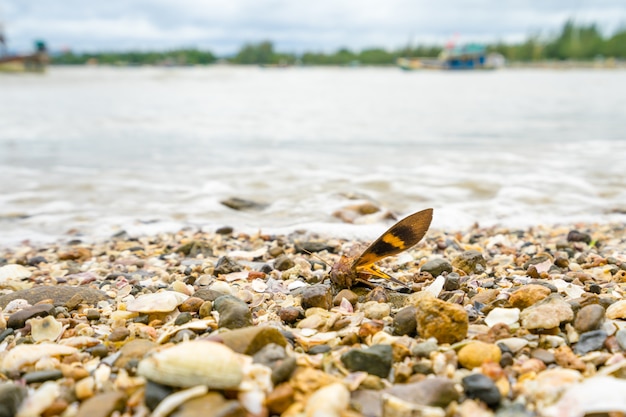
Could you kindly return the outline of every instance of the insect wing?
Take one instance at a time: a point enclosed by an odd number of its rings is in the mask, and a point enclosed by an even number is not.
[[[352,265],[352,269],[362,268],[389,256],[395,255],[409,249],[420,241],[426,233],[432,220],[433,209],[426,209],[413,214],[401,220],[384,233],[375,241],[356,259]]]

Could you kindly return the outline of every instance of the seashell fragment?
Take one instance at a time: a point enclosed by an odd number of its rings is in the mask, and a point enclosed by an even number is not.
[[[46,357],[70,355],[79,352],[76,348],[68,346],[59,345],[51,343],[41,343],[43,344],[31,345],[25,344],[17,345],[6,354],[2,361],[1,371],[5,373],[19,371],[23,366],[34,363]]]
[[[16,281],[28,278],[32,275],[32,272],[27,268],[21,265],[15,264],[11,264],[0,267],[0,284],[2,284],[14,280]]]
[[[37,417],[41,415],[41,413],[49,407],[61,393],[59,385],[53,381],[47,381],[40,386],[33,394],[28,397],[20,407],[15,417]]]
[[[308,400],[305,407],[306,417],[338,417],[348,408],[350,400],[350,393],[346,387],[340,383],[332,383],[321,388],[314,392]]]
[[[169,291],[156,292],[158,293],[141,295],[134,300],[128,302],[126,307],[128,311],[142,313],[169,312],[174,310],[188,298],[188,296],[179,292]]]
[[[207,394],[208,388],[205,386],[200,385],[177,392],[168,396],[159,403],[152,413],[152,417],[166,417],[172,413],[176,408],[191,399],[197,397]]]
[[[221,344],[209,341],[195,340],[181,343],[158,352],[142,360],[138,366],[138,374],[150,380],[161,384],[178,387],[192,387],[198,385],[205,385],[212,389],[232,389],[237,387],[243,379],[243,374],[241,357],[229,348]]]
[[[47,316],[43,318],[39,317],[30,319],[29,322],[31,326],[31,336],[35,342],[48,341],[54,341],[64,332],[64,327],[62,323],[58,321],[52,316]]]

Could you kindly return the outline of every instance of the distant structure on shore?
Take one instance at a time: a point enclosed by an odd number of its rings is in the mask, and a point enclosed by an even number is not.
[[[20,54],[12,55],[8,53],[7,41],[2,27],[0,24],[0,72],[11,72],[15,73],[24,72],[44,72],[49,61],[46,45],[44,41],[40,40],[35,41],[35,51],[30,54]]]
[[[400,68],[407,71],[414,70],[428,69],[451,70],[461,70],[494,69],[503,67],[505,64],[505,59],[503,55],[496,53],[487,53],[487,49],[484,45],[476,44],[468,44],[464,45],[450,45],[443,49],[443,50],[437,59],[427,58],[414,58],[402,57],[398,58],[397,63]]]

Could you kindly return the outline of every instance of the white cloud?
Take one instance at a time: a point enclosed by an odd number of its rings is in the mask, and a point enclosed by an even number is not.
[[[192,46],[210,49],[219,54],[234,52],[242,43],[270,39],[281,50],[301,51],[307,49],[331,51],[343,46],[358,49],[370,46],[396,48],[405,45],[411,38],[414,43],[441,43],[457,32],[466,40],[520,39],[532,32],[558,30],[565,20],[572,17],[582,22],[597,22],[602,28],[611,31],[626,21],[626,10],[622,0],[555,0],[549,1],[527,0],[445,0],[437,2],[426,0],[327,0],[305,1],[281,0],[110,0],[103,2],[87,2],[83,0],[65,0],[52,2],[45,0],[8,0],[0,4],[0,20],[4,20],[11,47],[18,49],[29,49],[34,38],[43,38],[54,48],[69,46],[76,50],[160,49],[181,46]]]

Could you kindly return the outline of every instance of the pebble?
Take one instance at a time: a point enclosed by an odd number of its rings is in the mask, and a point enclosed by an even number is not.
[[[243,301],[231,295],[225,295],[217,298],[213,303],[213,307],[219,314],[219,318],[218,327],[222,328],[235,329],[252,326],[252,316],[247,304]]]
[[[391,309],[390,304],[373,301],[368,301],[361,306],[361,309],[367,318],[375,320],[380,320],[387,317],[391,314]]]
[[[393,320],[394,334],[402,336],[402,335],[413,336],[416,334],[417,325],[416,318],[417,308],[414,306],[409,306],[402,309],[396,313]]]
[[[94,396],[81,403],[81,404],[75,417],[108,417],[115,412],[123,412],[126,404],[126,397],[123,392],[111,391],[112,392],[101,393]]]
[[[352,291],[348,289],[342,289],[342,290],[338,292],[336,296],[333,299],[333,305],[335,306],[339,306],[343,298],[346,298],[351,305],[355,306],[358,301],[358,295],[356,294]]]
[[[156,408],[160,402],[174,392],[174,388],[166,385],[159,384],[153,381],[147,380],[145,386],[144,401],[147,407],[152,411]]]
[[[199,311],[205,301],[202,299],[198,297],[193,296],[188,298],[180,304],[179,309],[182,312],[189,312],[194,313]]]
[[[563,322],[569,322],[575,317],[571,306],[558,295],[552,295],[522,311],[520,316],[523,327],[530,330],[543,329],[552,329],[557,327]]]
[[[278,314],[281,320],[287,324],[292,324],[299,320],[299,319],[304,318],[304,313],[302,309],[297,307],[285,307],[280,309]]]
[[[302,307],[305,309],[316,307],[329,310],[333,307],[333,300],[332,293],[329,286],[320,284],[309,286],[304,288],[301,293],[302,298],[301,303]]]
[[[25,387],[9,382],[0,382],[0,417],[14,417],[17,413],[17,411],[27,394],[27,390]]]
[[[459,364],[466,368],[471,370],[480,366],[484,363],[492,362],[493,363],[499,363],[501,358],[502,353],[499,347],[496,345],[479,341],[472,341],[460,349],[458,353],[458,358]]]
[[[602,348],[608,336],[604,330],[595,330],[587,332],[581,334],[577,344],[576,345],[574,351],[578,354],[585,354],[590,352],[594,350],[598,350]]]
[[[52,380],[56,380],[61,378],[64,376],[61,370],[54,369],[52,370],[46,370],[29,372],[23,375],[23,378],[26,383],[38,383],[47,381]]]
[[[374,345],[365,349],[355,348],[341,355],[341,360],[348,369],[352,371],[361,371],[384,378],[386,378],[390,372],[393,358],[393,353],[391,345]]]
[[[284,335],[276,328],[267,326],[250,327],[242,328],[222,333],[216,336],[220,342],[232,349],[236,352],[248,355],[253,355],[269,344],[275,344],[283,347],[287,345],[287,341]]]
[[[600,304],[592,304],[583,307],[577,312],[573,327],[580,333],[586,332],[599,329],[602,325],[604,321],[606,311]]]
[[[7,327],[15,329],[19,329],[24,327],[27,320],[36,317],[42,317],[50,315],[54,310],[54,305],[50,304],[39,304],[29,307],[25,308],[17,312],[10,315],[7,321]]]
[[[452,272],[453,268],[451,263],[445,259],[441,258],[436,258],[426,262],[425,264],[421,266],[420,271],[429,273],[435,278],[444,273],[448,273]]]
[[[495,408],[500,404],[502,397],[500,392],[492,379],[482,374],[477,373],[466,376],[462,380],[462,384],[465,394],[470,398],[477,399],[485,403],[491,408]]]
[[[108,340],[111,342],[120,342],[124,340],[128,337],[130,336],[130,331],[128,328],[124,327],[118,327],[113,330],[109,335]]]
[[[461,270],[470,275],[474,273],[478,273],[479,274],[483,272],[486,266],[486,261],[483,256],[481,252],[474,250],[468,250],[455,257],[452,262],[452,266]]]
[[[416,325],[419,336],[425,339],[432,337],[437,339],[439,343],[455,343],[461,341],[466,337],[469,326],[469,321],[467,312],[462,306],[446,302],[435,298],[427,297],[423,297],[416,306],[417,310],[416,315]]]
[[[452,381],[446,378],[434,377],[419,382],[395,385],[390,388],[385,390],[385,392],[405,401],[423,405],[446,408],[451,402],[459,400],[460,395],[456,388],[456,384]]]
[[[509,298],[509,304],[513,307],[523,310],[544,299],[551,294],[551,290],[545,286],[536,284],[528,284],[514,291]]]
[[[235,272],[239,272],[243,270],[243,267],[235,261],[230,258],[226,256],[223,256],[218,259],[214,269],[214,274],[217,276],[230,274]]]

